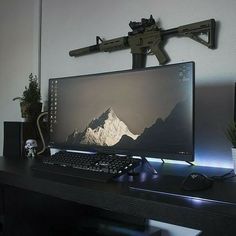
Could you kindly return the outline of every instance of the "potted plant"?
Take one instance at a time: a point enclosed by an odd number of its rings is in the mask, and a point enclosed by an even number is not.
[[[234,169],[235,175],[236,173],[236,122],[232,122],[228,127],[226,131],[226,135],[229,141],[231,142],[232,146],[232,154]]]
[[[23,118],[27,121],[31,121],[29,122],[36,121],[36,120],[38,116],[41,112],[42,108],[41,97],[39,85],[37,75],[33,76],[32,72],[29,76],[29,83],[28,88],[26,85],[22,95],[23,96],[19,97],[13,98],[13,102],[15,100],[20,100],[21,114],[22,118]]]

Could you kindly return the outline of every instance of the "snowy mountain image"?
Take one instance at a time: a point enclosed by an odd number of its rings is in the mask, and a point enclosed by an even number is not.
[[[93,119],[82,132],[76,129],[67,137],[67,144],[75,145],[80,144],[86,145],[105,146],[113,147],[117,149],[144,150],[149,150],[150,152],[173,153],[178,153],[182,152],[191,153],[192,147],[192,127],[189,122],[190,119],[186,109],[188,106],[185,100],[176,104],[171,110],[167,117],[163,118],[157,117],[156,121],[151,125],[147,125],[143,132],[138,135],[132,133],[124,122],[120,120],[111,107],[108,109],[97,118]]]
[[[108,146],[112,146],[118,143],[123,136],[128,136],[131,140],[135,140],[137,139],[139,135],[134,134],[130,131],[125,123],[119,119],[115,113],[112,108],[109,108],[97,118],[93,119],[82,133],[75,129],[72,134],[67,137],[67,143],[70,144],[82,144],[89,145]]]

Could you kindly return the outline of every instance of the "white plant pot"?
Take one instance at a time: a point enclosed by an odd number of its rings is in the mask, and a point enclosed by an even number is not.
[[[232,148],[232,154],[233,164],[234,172],[236,175],[236,148]]]

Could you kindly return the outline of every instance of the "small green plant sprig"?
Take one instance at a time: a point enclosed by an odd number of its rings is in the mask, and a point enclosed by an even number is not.
[[[40,102],[41,98],[40,90],[37,75],[33,76],[32,72],[29,76],[29,87],[25,86],[25,90],[23,91],[23,95],[21,97],[17,97],[13,98],[13,101],[18,100],[25,103],[30,103],[32,104]]]
[[[226,136],[231,143],[234,148],[236,147],[236,122],[232,122],[231,125],[230,123],[226,131]]]

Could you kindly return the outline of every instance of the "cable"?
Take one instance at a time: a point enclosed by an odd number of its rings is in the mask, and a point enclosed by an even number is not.
[[[43,136],[39,122],[41,117],[46,116],[44,115],[48,115],[48,112],[42,112],[37,118],[37,126],[40,136],[40,137],[42,141],[42,148],[38,153],[37,151],[37,155],[39,155],[43,153],[46,149],[45,141]]]
[[[236,176],[234,172],[234,170],[230,170],[230,171],[222,175],[218,176],[213,176],[209,178],[211,178],[216,181],[222,181],[232,178]]]

